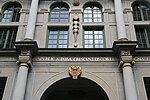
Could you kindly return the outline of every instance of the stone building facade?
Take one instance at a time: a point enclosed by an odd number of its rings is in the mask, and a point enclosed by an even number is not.
[[[0,76],[0,100],[56,100],[60,99],[65,100],[72,100],[76,99],[81,100],[150,100],[150,49],[150,6],[150,0],[0,0]]]

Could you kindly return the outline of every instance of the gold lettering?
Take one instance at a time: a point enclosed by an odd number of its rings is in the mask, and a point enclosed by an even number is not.
[[[134,60],[137,61],[144,61],[146,60],[142,57],[135,57]]]
[[[39,61],[37,60],[42,61],[96,61],[94,62],[103,61],[112,61],[116,60],[112,57],[38,57],[33,59],[35,60],[33,61]],[[144,61],[146,60],[142,57],[135,57],[134,60],[137,61]]]

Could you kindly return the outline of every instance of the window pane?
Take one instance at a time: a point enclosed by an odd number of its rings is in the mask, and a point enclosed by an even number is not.
[[[4,29],[0,29],[0,47],[3,48],[12,48],[13,47],[12,43],[15,41],[17,32],[17,28],[11,29],[9,29],[5,28],[7,29],[2,30]]]
[[[60,30],[54,31],[50,30],[49,33],[48,46],[48,48],[67,48],[68,46],[68,31],[64,30]]]
[[[92,30],[94,31],[84,31],[84,47],[87,48],[103,48],[104,46],[103,47],[104,43],[103,40],[103,36],[102,31],[96,31]]]
[[[4,11],[2,15],[3,15],[2,20],[0,21],[5,22],[18,22],[19,20],[20,15],[20,11],[21,7],[18,5],[11,4],[11,6],[10,4],[8,8],[7,6],[5,10],[4,8]]]
[[[50,14],[50,22],[68,22],[69,18],[69,9],[65,7],[58,6],[58,7],[53,8]]]
[[[138,47],[141,48],[149,48],[150,46],[150,29],[148,28],[135,28],[137,40],[138,42]]]
[[[141,4],[137,3],[137,4],[132,6],[133,10],[133,15],[134,21],[145,21],[150,20],[150,10],[149,6],[148,6]]]
[[[100,16],[102,16],[101,9],[97,7],[93,6],[89,7],[86,7],[84,11],[84,22],[101,22],[102,21],[102,17]]]

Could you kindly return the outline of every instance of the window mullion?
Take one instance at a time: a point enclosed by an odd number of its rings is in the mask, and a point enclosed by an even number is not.
[[[13,20],[14,10],[14,5],[12,8],[11,18],[11,22],[15,21]]]
[[[58,30],[57,41],[57,48],[59,48],[59,39],[60,35],[59,37],[60,33],[60,30]]]
[[[92,5],[92,22],[94,22],[94,7]]]
[[[141,9],[141,4],[139,7],[141,18],[142,21],[144,21],[144,17],[142,7]]]
[[[94,34],[95,36],[94,30],[92,31],[93,35],[93,48],[95,48],[95,39]]]
[[[6,48],[7,46],[8,39],[10,31],[11,30],[7,30],[7,31],[4,44],[3,48]]]
[[[147,47],[150,47],[149,39],[148,38],[148,34],[146,28],[144,28],[144,39],[145,37]]]
[[[9,44],[9,48],[13,47],[12,46],[12,44],[15,32],[14,31],[13,29],[12,32],[10,36],[11,36],[10,43]]]
[[[58,22],[60,22],[61,10],[61,6],[59,6],[59,15]]]
[[[3,31],[1,37],[0,44],[1,42],[0,46],[1,44],[1,47],[3,47],[3,43],[5,31]]]

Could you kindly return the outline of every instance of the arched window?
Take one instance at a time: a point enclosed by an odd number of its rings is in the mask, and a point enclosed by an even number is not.
[[[89,2],[82,8],[84,9],[83,16],[83,21],[88,24],[84,25],[83,26],[83,47],[86,48],[104,48],[105,46],[104,42],[105,43],[104,39],[105,41],[104,37],[105,39],[104,34],[104,26],[100,25],[102,26],[97,26],[97,24],[95,24],[91,26],[91,22],[93,23],[102,22],[102,6],[99,4],[95,2],[91,3],[91,1],[89,4]],[[88,21],[89,23],[89,24],[87,23]]]
[[[49,48],[68,48],[69,40],[68,41],[69,33],[69,25],[67,26],[53,26],[53,24],[48,26],[49,27],[48,29],[47,40],[46,47]],[[62,2],[55,2],[50,8],[51,12],[50,10],[50,23],[63,23],[61,24],[68,22],[69,22],[69,7],[66,3]]]
[[[68,22],[69,20],[69,7],[65,6],[63,5],[65,4],[60,4],[56,6],[51,9],[50,16],[50,22]]]
[[[3,8],[2,16],[1,21],[4,22],[18,22],[20,17],[20,12],[19,14],[21,7],[21,5],[19,3],[15,2],[11,3],[13,2],[6,4]]]
[[[102,13],[101,8],[94,5],[89,5],[85,7],[84,10],[84,16],[83,14],[84,18],[84,22],[102,22]]]
[[[134,21],[145,21],[150,20],[150,6],[145,3],[147,2],[142,3],[144,2],[140,3],[142,2],[136,2],[132,5],[133,11],[133,15]]]

